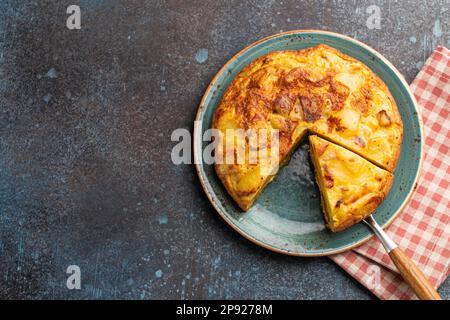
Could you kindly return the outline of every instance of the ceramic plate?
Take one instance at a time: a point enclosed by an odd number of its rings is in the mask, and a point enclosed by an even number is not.
[[[422,127],[415,100],[405,80],[395,67],[380,54],[368,46],[346,36],[330,32],[311,30],[296,30],[271,36],[254,43],[235,55],[216,75],[207,89],[200,104],[194,128],[194,156],[200,181],[209,199],[222,218],[234,229],[251,241],[266,248],[282,253],[301,256],[316,256],[333,254],[347,250],[361,244],[372,236],[371,232],[361,223],[339,233],[332,233],[325,228],[320,203],[320,194],[314,182],[312,167],[309,159],[307,141],[300,146],[286,167],[282,168],[275,179],[268,185],[251,209],[245,213],[240,210],[229,196],[216,175],[213,166],[201,162],[203,149],[211,142],[204,142],[202,138],[204,132],[211,127],[212,117],[224,91],[241,69],[260,56],[273,51],[302,49],[323,43],[333,47],[348,55],[361,61],[369,67],[386,83],[395,99],[404,124],[404,138],[392,188],[388,196],[373,215],[382,226],[389,224],[405,205],[414,189],[421,164],[422,154]]]

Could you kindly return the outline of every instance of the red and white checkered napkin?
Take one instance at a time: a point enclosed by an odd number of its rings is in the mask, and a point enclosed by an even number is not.
[[[445,280],[449,273],[450,257],[450,139],[450,50],[444,47],[438,47],[433,53],[411,85],[411,89],[414,94],[421,109],[424,124],[425,144],[424,149],[425,157],[417,188],[411,199],[404,209],[387,229],[388,234],[423,271],[428,277],[432,284],[437,287]],[[353,250],[330,257],[334,261],[381,299],[418,299],[409,287],[402,279],[383,247],[377,239],[372,239],[363,245]]]

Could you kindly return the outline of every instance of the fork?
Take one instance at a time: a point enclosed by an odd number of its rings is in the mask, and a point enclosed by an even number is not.
[[[429,281],[422,271],[417,266],[397,245],[384,231],[371,215],[364,220],[365,224],[370,228],[379,239],[405,281],[409,284],[419,299],[424,300],[442,300],[439,294]]]

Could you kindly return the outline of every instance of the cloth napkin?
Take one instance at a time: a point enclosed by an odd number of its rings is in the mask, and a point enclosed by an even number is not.
[[[424,149],[425,157],[421,174],[418,181],[418,185],[411,199],[400,214],[386,230],[389,235],[422,270],[435,287],[439,287],[449,274],[450,256],[450,140],[450,50],[444,47],[438,47],[429,58],[411,85],[411,89],[415,96],[421,110],[424,126],[425,142]],[[330,258],[381,299],[417,299],[410,287],[404,282],[387,254],[378,239],[373,238],[360,247],[344,253],[332,256]]]

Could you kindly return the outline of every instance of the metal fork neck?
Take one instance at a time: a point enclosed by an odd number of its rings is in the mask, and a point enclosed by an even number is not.
[[[363,220],[371,229],[377,236],[388,253],[389,253],[396,248],[397,248],[397,245],[385,232],[375,220],[372,216],[369,216],[369,217],[364,220]]]

